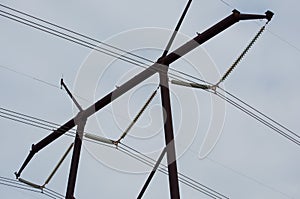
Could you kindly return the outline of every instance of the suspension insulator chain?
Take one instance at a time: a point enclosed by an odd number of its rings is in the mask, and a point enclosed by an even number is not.
[[[148,106],[155,96],[159,88],[158,86],[156,89],[149,98],[144,105],[137,114],[133,120],[129,125],[125,131],[123,133],[119,139],[115,141],[113,141],[113,145],[114,144],[117,146],[120,142],[128,133],[135,124],[145,110]]]
[[[266,26],[268,22],[259,30],[259,31],[255,36],[244,50],[236,60],[227,71],[220,80],[215,86],[216,87],[218,87],[219,84],[225,80],[234,69],[239,63],[250,49],[257,40],[261,35],[265,29]]]

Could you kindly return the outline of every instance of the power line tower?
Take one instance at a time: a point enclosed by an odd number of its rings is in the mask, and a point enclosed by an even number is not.
[[[66,195],[66,199],[73,199],[75,187],[83,135],[85,125],[88,118],[121,96],[134,87],[155,74],[159,73],[159,84],[161,97],[163,117],[164,119],[165,147],[160,156],[157,162],[145,183],[141,191],[138,196],[138,199],[142,197],[164,155],[167,154],[168,171],[170,194],[171,199],[179,199],[180,197],[176,157],[176,153],[174,139],[174,135],[171,105],[170,100],[170,95],[168,73],[169,65],[202,44],[215,36],[239,21],[246,20],[266,19],[270,21],[273,15],[272,11],[267,11],[264,15],[254,14],[243,14],[236,10],[234,10],[230,15],[219,22],[170,53],[169,50],[188,10],[191,4],[192,0],[189,0],[177,25],[169,41],[165,50],[160,58],[153,64],[96,102],[86,109],[82,109],[62,80],[61,83],[79,110],[79,113],[39,142],[37,144],[33,144],[30,152],[18,172],[15,173],[17,179],[21,179],[20,176],[22,172],[28,164],[35,154],[67,132],[76,126],[77,127],[71,164]],[[118,142],[102,138],[102,141],[109,142],[113,144],[118,144]],[[27,181],[23,180],[22,181],[28,184],[35,185]]]

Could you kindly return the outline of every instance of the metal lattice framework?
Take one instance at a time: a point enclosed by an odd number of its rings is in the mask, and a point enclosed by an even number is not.
[[[159,73],[159,82],[163,112],[165,140],[165,146],[157,162],[145,183],[138,197],[141,198],[152,178],[161,161],[165,154],[167,154],[168,170],[170,193],[170,197],[173,199],[179,199],[180,197],[178,178],[173,128],[168,75],[169,65],[202,44],[239,21],[244,20],[266,19],[270,21],[273,15],[272,11],[267,11],[264,15],[250,14],[241,14],[238,10],[233,10],[232,14],[222,20],[205,31],[195,37],[177,49],[170,53],[169,50],[191,3],[193,0],[189,0],[165,50],[160,58],[153,64],[108,94],[86,109],[82,109],[65,85],[62,80],[61,84],[67,91],[79,110],[79,113],[39,142],[35,144],[33,144],[30,152],[18,172],[15,173],[17,179],[21,179],[20,176],[22,172],[28,164],[35,154],[73,128],[77,125],[77,130],[75,138],[67,189],[65,198],[70,199],[74,198],[74,193],[75,187],[83,135],[85,125],[88,118],[136,86],[155,74]]]

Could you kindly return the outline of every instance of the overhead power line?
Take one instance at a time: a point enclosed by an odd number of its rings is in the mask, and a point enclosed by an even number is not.
[[[1,65],[0,64],[0,68],[2,68],[6,70],[19,75],[33,80],[46,85],[51,87],[58,88],[60,87],[52,83],[41,79],[33,76],[34,75],[30,75],[30,74],[19,71],[7,66]]]
[[[231,4],[224,0],[218,0],[220,1],[228,7],[232,9],[234,9],[234,8]]]
[[[23,24],[50,34],[66,40],[82,46],[102,53],[124,61],[137,66],[145,68],[145,63],[129,57],[122,54],[117,53],[113,51],[92,43],[75,37],[65,33],[56,30],[40,24],[34,22],[21,17],[2,10],[0,10],[1,13],[0,16],[4,17],[17,22]]]
[[[211,85],[205,85],[197,83],[189,82],[180,82],[171,80],[171,83],[177,84],[178,85],[201,89],[213,94],[219,97],[228,103],[245,113],[270,129],[286,138],[290,141],[300,146],[300,135],[291,130],[260,111],[252,106],[243,101],[226,90],[219,87],[216,88],[215,85],[209,84]],[[216,90],[218,88],[225,92],[228,96],[227,96]]]
[[[179,172],[178,174],[179,176],[179,181],[188,186],[190,186],[195,189],[212,198],[228,198],[228,197],[203,184],[200,183],[195,180],[194,180],[186,175]],[[129,146],[124,144],[125,143],[121,143],[121,146],[126,147],[120,149],[125,149],[125,152],[132,151],[132,153],[136,155],[132,158],[136,159],[141,162],[152,167],[155,164],[156,160],[148,156]],[[163,173],[167,174],[167,166],[162,164],[159,164],[159,166],[158,170]]]
[[[49,131],[51,131],[59,127],[59,124],[53,123],[54,122],[49,122],[45,120],[34,117],[21,113],[4,108],[0,107],[0,117],[25,124],[31,126],[43,129]],[[71,129],[69,133],[65,135],[71,135],[70,133],[76,133],[75,129]]]
[[[233,64],[229,68],[216,84],[206,83],[207,84],[202,84],[194,81],[190,81],[184,82],[180,80],[176,79],[171,81],[171,83],[182,86],[201,89],[207,91],[216,95],[228,103],[234,106],[248,115],[281,135],[286,138],[298,145],[300,145],[300,135],[292,131],[286,127],[268,116],[260,111],[251,106],[219,86],[220,83],[224,81],[239,63],[256,41],[263,32],[265,28],[269,21],[266,22],[266,23],[258,32],[243,51]],[[229,95],[229,97],[225,96],[220,92],[216,89],[220,89],[224,92]]]
[[[300,139],[299,141],[300,136],[299,135],[280,124],[264,114],[248,105],[244,102],[243,103],[248,107],[245,107],[239,104],[235,101],[229,98],[223,94],[217,91],[215,94],[219,97],[235,107],[248,115],[266,126],[275,132],[281,135],[299,146],[300,146]],[[236,98],[238,101],[242,102],[240,99]],[[259,116],[257,113],[261,114],[263,116]],[[267,121],[268,118],[271,121]],[[284,129],[280,129],[281,126]],[[284,132],[287,130],[289,132]],[[270,123],[273,122],[274,124]]]
[[[2,4],[0,4],[1,7],[8,9],[15,12],[31,18],[42,22],[49,25],[56,27],[82,37],[96,42],[120,51],[126,54],[129,54],[133,56],[144,60],[149,62],[154,63],[154,62],[148,59],[130,52],[121,49],[101,41],[94,39],[90,37],[77,32],[64,27],[58,25],[54,23],[49,22],[45,20],[29,14],[21,11]],[[208,82],[201,79],[192,75],[190,75],[178,70],[170,68],[170,70],[171,70],[180,74],[188,77],[193,79],[195,80],[191,80],[171,73],[171,78],[173,74],[173,78],[177,80],[184,80],[189,81],[193,83],[197,83],[195,81],[200,81],[204,83],[208,83]],[[9,68],[9,67],[4,66],[0,66],[0,67],[5,68],[14,72],[18,73],[22,75],[27,76],[36,80],[54,87],[58,87],[57,86],[51,83],[47,82],[44,81],[35,77],[20,72]],[[233,8],[233,5],[232,5],[226,1],[220,0],[223,3],[232,8]],[[2,11],[0,11],[1,12],[7,13],[8,12]],[[123,54],[118,54],[116,55],[120,56]],[[24,20],[29,21],[29,20],[24,19]],[[47,29],[46,25],[44,27]],[[1,15],[5,17],[7,16]],[[49,28],[49,30],[53,30],[51,29]],[[145,64],[147,63],[142,63]],[[147,66],[149,65],[144,65]]]
[[[261,111],[260,111],[247,103],[231,93],[222,88],[219,88],[223,91],[228,95],[234,99],[241,103],[247,107],[251,109],[262,116],[274,123],[280,127],[287,131],[293,135],[298,138],[300,138],[300,135],[291,130],[287,127],[281,124],[273,119],[269,116],[268,116]]]
[[[55,123],[51,122],[35,117],[21,113],[11,110],[0,107],[0,117],[1,117],[18,122],[28,125],[46,130],[52,130],[60,126]],[[99,144],[103,146],[119,150],[120,152],[124,153],[148,166],[153,167],[155,163],[155,160],[149,157],[129,146],[125,144],[120,142],[118,147],[114,147],[114,146],[90,139],[84,138],[84,140],[92,143]],[[194,180],[186,175],[179,172],[179,181],[191,188],[213,198],[220,199],[225,198],[229,198],[224,195]],[[164,174],[168,175],[167,166],[161,164],[158,170]],[[71,130],[66,136],[73,137],[75,136],[76,132],[75,130]]]
[[[145,69],[146,67],[151,66],[148,64],[152,64],[155,62],[148,59],[130,52],[123,50],[119,48],[98,40],[94,39],[90,37],[58,25],[39,18],[28,14],[24,12],[9,7],[2,4],[0,4],[0,7],[2,7],[31,18],[47,24],[47,25],[40,24],[31,20],[25,18],[0,9],[0,16],[4,17],[17,22],[47,33],[58,37],[74,43],[87,48],[97,51],[129,63],[134,65]],[[187,78],[197,78],[176,69],[170,68],[170,77],[186,80]],[[99,45],[104,45],[113,49],[108,49]],[[66,31],[65,33],[61,31],[54,28],[57,28]],[[75,34],[76,36],[69,35],[69,33]],[[117,50],[121,52],[115,52],[114,50]],[[198,78],[197,79],[201,81],[206,82]],[[167,73],[162,71],[158,72]],[[183,74],[186,78],[182,77]],[[50,25],[54,27],[46,26]],[[79,38],[78,36],[83,37]],[[147,61],[148,63],[144,62]]]
[[[265,121],[261,124],[264,124],[276,132],[278,131],[278,127],[271,127],[275,124],[271,124],[264,119],[260,117],[256,114],[252,111],[258,112],[261,115],[268,118],[268,119],[273,121],[280,126],[285,129],[292,132],[294,134],[299,138],[299,135],[289,129],[283,125],[277,122],[251,106],[245,102],[238,98],[232,94],[222,89],[227,94],[235,98],[240,103],[244,105],[242,109],[239,104],[238,106],[236,103],[231,102],[232,99],[226,98],[222,95],[218,96],[227,101],[234,106],[247,114],[251,114],[251,115],[254,119],[258,119],[261,121]],[[121,151],[140,161],[147,165],[151,166],[155,163],[154,160],[133,149],[133,148],[121,143],[121,145],[125,148],[132,150],[132,153],[129,153],[127,150]],[[10,114],[14,113],[18,115],[18,117],[24,116],[27,119],[26,122],[30,119],[35,119],[39,121],[40,122],[45,122],[50,125],[54,125],[53,128],[58,127],[59,125],[55,123],[51,122],[24,114],[13,111],[7,109],[1,108],[2,112],[5,111],[9,111]],[[32,124],[35,125],[33,126],[40,128],[48,130],[50,130],[48,126],[48,125],[45,127]],[[184,176],[186,180],[187,179],[197,184],[199,183],[195,181],[186,176]],[[100,144],[107,147],[114,148],[114,147],[102,144],[98,142],[93,143]],[[196,185],[190,185],[192,188],[197,190],[200,189],[194,186]],[[75,129],[71,134],[67,135],[73,137],[75,133]],[[167,174],[167,172],[160,169],[159,171],[163,173]],[[250,112],[249,109],[245,109],[245,106],[251,109],[253,110]],[[186,181],[182,180],[183,181],[182,183],[187,185],[188,186]],[[92,140],[88,139],[86,141],[93,142]],[[139,154],[142,158],[135,155]],[[179,173],[179,177],[180,176],[184,174]],[[296,143],[300,143],[298,139]],[[124,149],[121,146],[120,150]],[[19,121],[18,122],[24,123],[25,122]],[[286,137],[289,139],[290,135]]]
[[[149,65],[142,65],[145,64],[145,63],[135,59],[136,58],[131,58],[107,49],[100,47],[99,46],[83,40],[58,31],[40,24],[31,21],[10,13],[4,11],[0,11],[1,12],[5,14],[0,14],[2,16],[18,22],[32,27],[65,39],[83,46],[103,53],[109,55],[127,62],[144,68]],[[241,110],[244,110],[240,105],[235,103],[229,99],[217,92],[214,93],[229,103],[241,108]],[[13,118],[14,116],[10,113],[3,116],[7,118],[7,119],[15,119],[15,121],[19,121],[20,122],[22,121],[22,117],[18,116],[14,118]],[[25,119],[25,123],[30,124],[32,121],[32,124],[36,125],[36,127],[43,127],[43,123],[36,122],[36,124],[33,123],[35,122],[29,119]],[[214,198],[223,198],[213,194],[209,196],[211,196]],[[188,75],[179,71],[179,73],[186,75],[195,79],[199,79]],[[274,131],[278,130],[275,128],[273,128]],[[268,122],[263,124],[268,125]],[[293,140],[297,142],[297,139]],[[281,135],[285,135],[284,133]],[[43,128],[47,128],[47,125],[46,127]],[[58,27],[60,26],[55,26]]]
[[[25,114],[21,114],[16,118],[11,118],[12,119],[16,121],[18,121],[27,124],[32,125],[36,127],[42,128],[46,130],[53,130],[53,128],[56,128],[60,125],[53,123],[50,122],[50,123],[45,120],[41,120],[41,119],[29,116],[27,118],[25,121],[19,120],[15,120],[17,119],[21,119],[18,117],[23,116],[27,117],[26,116]],[[293,134],[297,135],[297,134],[290,130],[286,127],[280,124],[274,120],[264,114],[256,109],[255,108],[256,112],[258,112],[262,115],[263,115],[274,122],[290,132],[293,132]],[[241,103],[252,109],[255,109],[249,105],[227,91],[221,88],[219,89],[221,89],[229,95],[233,97],[239,101]],[[1,108],[2,111],[7,111],[11,114],[16,113],[18,112],[8,110],[8,109]],[[33,124],[29,123],[28,119],[32,120],[34,119],[38,120],[38,123]],[[45,126],[40,126],[36,124],[38,124],[42,123],[40,122],[45,122],[48,124]],[[52,129],[51,126],[49,128],[49,124],[51,125],[55,125],[53,127]],[[4,117],[12,116],[6,114]],[[68,134],[69,136],[73,136],[72,134]],[[72,133],[75,133],[75,131],[74,129]],[[2,117],[4,116],[3,115],[1,116]],[[9,118],[7,118],[7,119],[11,119]],[[89,141],[91,141],[90,139]]]
[[[220,193],[214,189],[208,187],[179,172],[178,173],[178,178],[181,183],[211,198],[218,199],[228,199],[228,197]],[[144,164],[150,166],[148,167],[153,167],[155,164],[156,160],[153,159],[130,147],[121,143],[122,146],[118,147],[119,150],[124,153],[138,161],[143,163]],[[160,164],[157,170],[162,173],[166,175],[168,175],[167,165]]]
[[[57,128],[59,126],[58,124],[34,117],[26,115],[26,114],[19,113],[15,111],[7,110],[9,109],[0,108],[1,112],[7,112],[10,114],[4,114],[0,115],[2,118],[3,116],[6,117],[8,119],[12,119],[16,121],[20,122],[40,128],[47,130],[53,130],[53,128]],[[227,94],[233,97],[239,101],[241,103],[249,108],[249,107],[264,116],[275,122],[282,127],[290,132],[291,132],[299,137],[296,133],[290,130],[286,127],[277,122],[256,109],[255,109],[251,106],[245,102],[235,96],[227,91],[223,89],[222,90]],[[72,136],[73,137],[76,132],[73,130],[71,134],[67,134],[68,136]],[[33,122],[32,124],[28,121],[30,120],[36,120],[39,122]],[[130,155],[136,158],[134,154],[138,153],[135,150],[134,153]],[[230,103],[233,105],[240,109],[240,106],[236,106],[236,104],[234,103]],[[11,117],[11,114],[17,114],[17,117]],[[47,123],[46,124],[45,126],[39,124],[43,122]],[[225,96],[220,95],[221,98],[225,100],[227,101],[227,100],[223,98]],[[25,120],[21,120],[20,117],[25,117]],[[89,142],[93,142],[92,140],[88,140]],[[246,114],[250,112],[246,111],[245,111]],[[97,144],[99,144],[99,142],[94,142]],[[228,99],[229,103],[231,102]],[[51,129],[51,125],[53,125],[52,127]],[[7,117],[10,116],[10,118]],[[275,130],[276,132],[276,127]],[[141,160],[140,158],[139,161]],[[49,126],[50,124],[50,128]]]
[[[71,166],[66,197],[69,199],[74,198],[74,191],[79,159],[83,133],[86,122],[89,117],[125,93],[132,88],[146,79],[159,72],[161,91],[163,114],[166,119],[164,124],[165,140],[167,148],[168,172],[170,191],[170,195],[172,199],[179,198],[180,196],[179,192],[178,175],[176,163],[176,159],[173,129],[171,107],[169,85],[167,72],[169,65],[197,47],[241,20],[266,19],[270,21],[274,13],[267,11],[264,15],[254,14],[241,14],[239,11],[235,10],[228,16],[202,33],[193,38],[166,56],[159,58],[157,62],[135,76],[119,87],[96,102],[85,110],[80,110],[79,114],[65,123],[59,129],[55,130],[49,135],[35,145],[32,145],[32,149],[20,168],[15,174],[17,178],[19,178],[27,165],[36,153],[58,138],[63,134],[77,125],[78,129],[76,134]],[[161,70],[159,71],[156,68]]]
[[[153,61],[144,57],[138,55],[124,50],[109,44],[104,42],[85,35],[67,28],[61,26],[51,22],[45,20],[35,16],[29,14],[13,8],[2,4],[0,4],[0,6],[15,12],[31,18],[44,23],[52,26],[63,30],[74,34],[78,36],[82,37],[106,46],[124,53],[127,54],[131,55],[137,58],[153,63]]]
[[[17,180],[6,177],[0,176],[0,185],[10,187],[12,188],[19,189],[27,191],[41,194],[53,199],[64,199],[64,196],[61,194],[51,189],[47,188],[46,188],[42,191],[38,189],[36,189]]]

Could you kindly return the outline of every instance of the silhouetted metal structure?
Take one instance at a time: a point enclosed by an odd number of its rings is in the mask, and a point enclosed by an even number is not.
[[[189,6],[190,6],[191,0],[189,0],[188,3],[163,54],[155,63],[131,79],[108,94],[86,109],[82,109],[73,97],[70,92],[66,89],[74,102],[79,109],[78,115],[68,121],[49,135],[36,144],[33,144],[30,152],[18,172],[15,173],[17,179],[35,154],[67,132],[74,127],[77,126],[77,131],[75,139],[67,190],[65,198],[70,199],[74,198],[74,193],[78,168],[78,164],[80,156],[84,127],[88,118],[121,96],[125,93],[153,75],[157,73],[159,74],[163,115],[165,120],[164,124],[165,140],[166,147],[165,149],[167,156],[169,178],[170,194],[172,199],[180,199],[176,159],[176,155],[172,119],[172,113],[170,101],[170,96],[168,74],[169,65],[178,59],[210,39],[237,22],[241,20],[245,20],[264,19],[271,20],[273,14],[271,11],[267,11],[264,15],[250,14],[241,14],[238,10],[233,10],[232,14],[222,20],[210,28],[195,37],[174,51],[168,54],[171,45],[181,24]],[[156,165],[151,175],[146,182],[145,187],[142,189],[143,193],[150,182],[158,166]],[[159,159],[159,163],[163,156],[163,155]],[[162,154],[165,154],[164,150]]]

